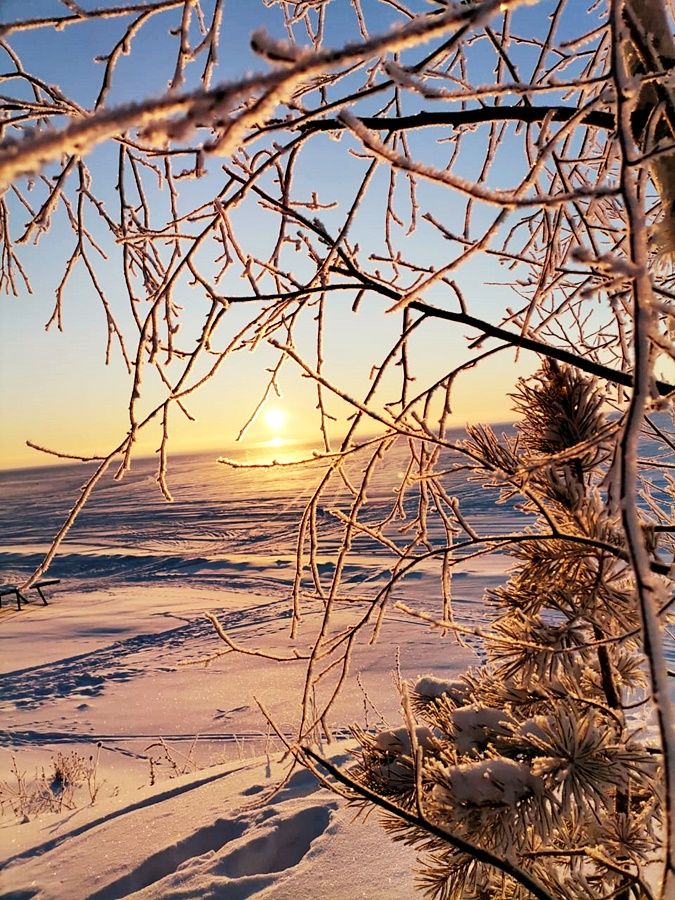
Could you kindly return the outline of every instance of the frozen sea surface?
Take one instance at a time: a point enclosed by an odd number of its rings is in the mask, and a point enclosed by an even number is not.
[[[137,460],[122,481],[116,481],[111,470],[97,487],[61,547],[48,576],[77,580],[82,586],[173,579],[250,586],[262,561],[278,566],[279,572],[265,575],[264,581],[274,591],[292,578],[288,568],[295,556],[297,532],[301,516],[326,466],[319,463],[306,467],[236,470],[218,464],[215,454],[172,457],[168,476],[175,501],[167,504],[156,483],[156,460]],[[2,550],[0,554],[0,575],[5,583],[22,579],[39,563],[94,467],[78,464],[0,472]],[[444,489],[459,498],[462,512],[481,533],[506,533],[515,526],[511,508],[496,508],[497,492],[467,481],[462,472],[444,476]],[[330,512],[334,507],[347,512],[350,498],[340,479],[335,477],[319,502],[317,513],[320,550],[327,577],[343,528]],[[400,444],[379,468],[368,490],[368,501],[363,514],[364,521],[373,522],[381,518],[394,501],[394,489],[407,463],[405,444]],[[355,567],[365,565],[364,553],[373,566],[391,556],[365,534],[355,540]],[[409,490],[403,504],[408,518],[414,516],[419,499],[419,491]],[[430,514],[431,543],[446,543],[438,518]],[[254,461],[284,455],[284,451],[265,448],[246,454]],[[349,465],[350,474],[357,475],[367,455],[362,454]],[[305,455],[303,448],[292,448],[293,455]],[[447,465],[458,460],[448,454]]]

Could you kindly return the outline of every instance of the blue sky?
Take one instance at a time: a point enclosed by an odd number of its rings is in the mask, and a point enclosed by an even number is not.
[[[130,381],[115,346],[108,366],[104,365],[106,326],[104,312],[81,265],[74,272],[64,298],[64,331],[44,330],[53,306],[55,289],[75,240],[62,208],[36,246],[22,248],[21,256],[30,277],[34,293],[0,298],[3,351],[0,357],[2,436],[0,463],[5,466],[43,464],[46,458],[23,447],[26,439],[68,452],[105,453],[125,434]],[[227,449],[258,399],[276,352],[264,347],[255,353],[239,352],[224,367],[220,375],[189,402],[198,422],[193,426],[175,415],[172,433],[174,450]],[[40,29],[13,36],[11,42],[27,69],[89,107],[97,95],[103,66],[92,58],[110,51],[128,20],[119,19],[59,29]],[[367,387],[370,371],[395,338],[401,317],[384,315],[387,301],[369,294],[356,316],[351,311],[353,296],[333,294],[326,311],[328,377],[360,396]],[[176,40],[167,33],[179,23],[178,11],[158,15],[141,32],[117,70],[107,106],[161,95],[173,70]],[[338,209],[320,212],[329,229],[337,225],[369,162],[346,153],[346,137],[339,142],[322,134],[305,149],[296,182],[299,194],[320,190],[322,199],[338,202]],[[537,361],[527,357],[514,364],[514,351],[506,350],[460,381],[453,424],[460,425],[471,419],[504,420],[511,418],[507,396],[517,375],[532,371]],[[250,33],[262,25],[278,38],[284,36],[280,13],[255,0],[226,0],[216,83],[267,68],[249,49]],[[468,330],[434,322],[423,325],[411,344],[418,390],[464,357]],[[513,298],[511,292],[492,283],[510,276],[493,258],[483,257],[462,270],[460,281],[475,314],[494,320]],[[287,421],[285,437],[309,438],[316,433],[315,388],[288,365],[280,382]],[[350,237],[370,254],[386,250],[380,230],[389,174],[383,169],[377,172]],[[99,219],[89,211],[87,222],[111,258],[97,262],[100,279],[130,339],[134,336],[118,268],[120,250],[111,243]],[[449,246],[432,226],[423,223],[410,238],[399,228],[395,238],[418,261],[435,268],[448,258]],[[86,159],[98,196],[114,212],[117,150],[112,144],[96,148]],[[276,226],[252,203],[246,203],[232,217],[250,249],[269,247]],[[358,37],[357,23],[349,0],[338,0],[328,6],[327,43],[335,47]],[[56,0],[5,0],[0,5],[0,21],[68,13]],[[223,185],[222,160],[210,161],[207,178],[185,183],[186,200],[206,199]],[[203,301],[184,283],[178,299],[185,308],[183,336],[197,336],[202,323]],[[377,0],[362,0],[370,32],[386,31],[392,21],[392,9]],[[500,150],[499,176],[514,184],[519,176],[516,139],[508,138]],[[412,137],[412,146],[436,164],[448,159],[452,147],[431,141],[429,131]],[[449,194],[434,196],[435,189],[422,185],[419,196],[445,221],[454,214],[448,208]],[[493,81],[494,56],[476,54],[476,83]],[[468,178],[478,175],[481,155],[463,154],[457,170]],[[223,288],[233,294],[248,293],[247,284],[234,274],[223,279]],[[309,347],[313,324],[311,310],[297,337]],[[156,430],[139,442],[140,452],[152,452],[158,443]],[[269,436],[262,422],[247,436],[250,442],[265,441]],[[28,217],[11,196],[7,201],[18,225]],[[154,211],[166,206],[166,198],[147,186]],[[288,251],[283,259],[302,276],[304,263]],[[447,301],[447,292],[434,288],[426,299],[440,304]],[[250,310],[231,311],[231,330]],[[401,181],[400,210],[407,212],[406,185]],[[158,388],[148,380],[148,403],[159,396]],[[347,411],[339,401],[328,403],[339,418]],[[188,71],[187,87],[195,83],[198,64]],[[487,211],[476,209],[476,223],[489,221]],[[544,1],[538,11],[540,27],[549,3]],[[26,89],[5,81],[5,91]],[[213,0],[204,0],[203,7],[208,13]],[[517,15],[533,16],[531,8]]]

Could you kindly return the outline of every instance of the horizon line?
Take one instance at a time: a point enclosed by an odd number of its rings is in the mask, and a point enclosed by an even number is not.
[[[236,443],[225,446],[216,445],[186,449],[182,448],[169,452],[169,458],[190,456],[205,455],[212,453],[222,455],[234,452],[240,454],[267,448],[280,450],[286,447],[303,445],[307,446],[316,440],[320,440],[320,436],[308,438],[284,439],[283,443],[274,445],[269,441],[261,441],[245,446]],[[44,457],[44,461],[31,463],[5,464],[0,460],[0,474],[27,470],[71,466],[95,465],[105,459],[104,455],[83,459],[58,457],[36,449],[36,455]],[[132,457],[133,461],[141,462],[156,459],[159,449],[152,452],[144,452]],[[483,423],[490,426],[513,425],[517,418],[493,420]],[[464,431],[469,422],[446,429],[448,432]],[[376,432],[363,436],[364,441],[377,437]],[[123,455],[122,450],[117,455]]]

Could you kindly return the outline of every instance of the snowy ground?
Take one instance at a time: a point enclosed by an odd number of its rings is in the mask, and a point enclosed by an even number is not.
[[[241,898],[256,895],[278,898],[305,897],[410,897],[414,892],[411,854],[384,841],[375,825],[352,822],[353,812],[346,808],[307,771],[297,770],[284,789],[262,804],[259,794],[283,773],[261,761],[232,763],[215,767],[91,807],[39,827],[28,825],[7,842],[9,864],[3,876],[3,887],[15,897],[94,897],[101,900],[134,895],[146,897],[216,897]],[[366,863],[374,858],[379,862],[372,872]],[[336,754],[337,761],[345,761],[345,755]]]
[[[125,490],[107,481],[51,569],[50,576],[63,578],[46,607],[34,602],[20,612],[5,603],[0,613],[0,780],[16,788],[12,759],[30,782],[43,767],[48,776],[56,753],[98,757],[92,805],[85,788],[77,794],[75,809],[31,815],[22,823],[6,808],[0,819],[0,892],[6,897],[247,897],[284,898],[409,897],[415,894],[411,851],[390,842],[373,819],[353,822],[355,812],[300,769],[280,792],[266,796],[287,770],[279,762],[279,748],[255,702],[258,698],[290,738],[297,718],[303,664],[280,665],[262,658],[229,653],[205,662],[224,649],[203,612],[214,611],[227,631],[245,647],[287,648],[295,525],[309,489],[308,475],[232,474],[208,462],[184,459],[175,466],[176,505],[166,506],[149,493],[153,472],[141,469]],[[392,611],[377,645],[359,650],[353,664],[375,712],[353,676],[329,722],[337,741],[324,749],[345,766],[349,766],[348,724],[374,725],[379,716],[399,725],[398,697],[392,676],[397,650],[403,678],[431,672],[443,677],[460,671],[474,660],[472,652]],[[0,475],[7,508],[0,564],[4,582],[17,582],[37,559],[82,477],[81,467]],[[483,589],[503,580],[504,559],[489,556],[466,564],[455,582],[456,612],[469,624],[483,618]],[[345,576],[358,588],[386,577],[386,564],[378,554],[357,545]],[[437,594],[437,571],[429,567],[403,586],[401,597],[430,609]],[[495,499],[475,490],[465,498],[490,525]],[[320,605],[308,606],[298,647],[308,645],[320,612]],[[332,532],[328,529],[321,565],[330,574]],[[23,499],[29,491],[34,499],[28,511]]]

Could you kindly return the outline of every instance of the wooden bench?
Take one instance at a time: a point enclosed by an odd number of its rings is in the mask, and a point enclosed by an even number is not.
[[[17,586],[5,586],[0,589],[0,609],[2,606],[2,598],[6,596],[10,596],[14,595],[17,605],[17,609],[21,610],[21,603],[29,603],[28,599]],[[47,579],[35,583],[25,590],[36,590],[41,598],[44,605],[48,605],[47,599],[41,589],[52,586],[60,583],[60,579]]]

